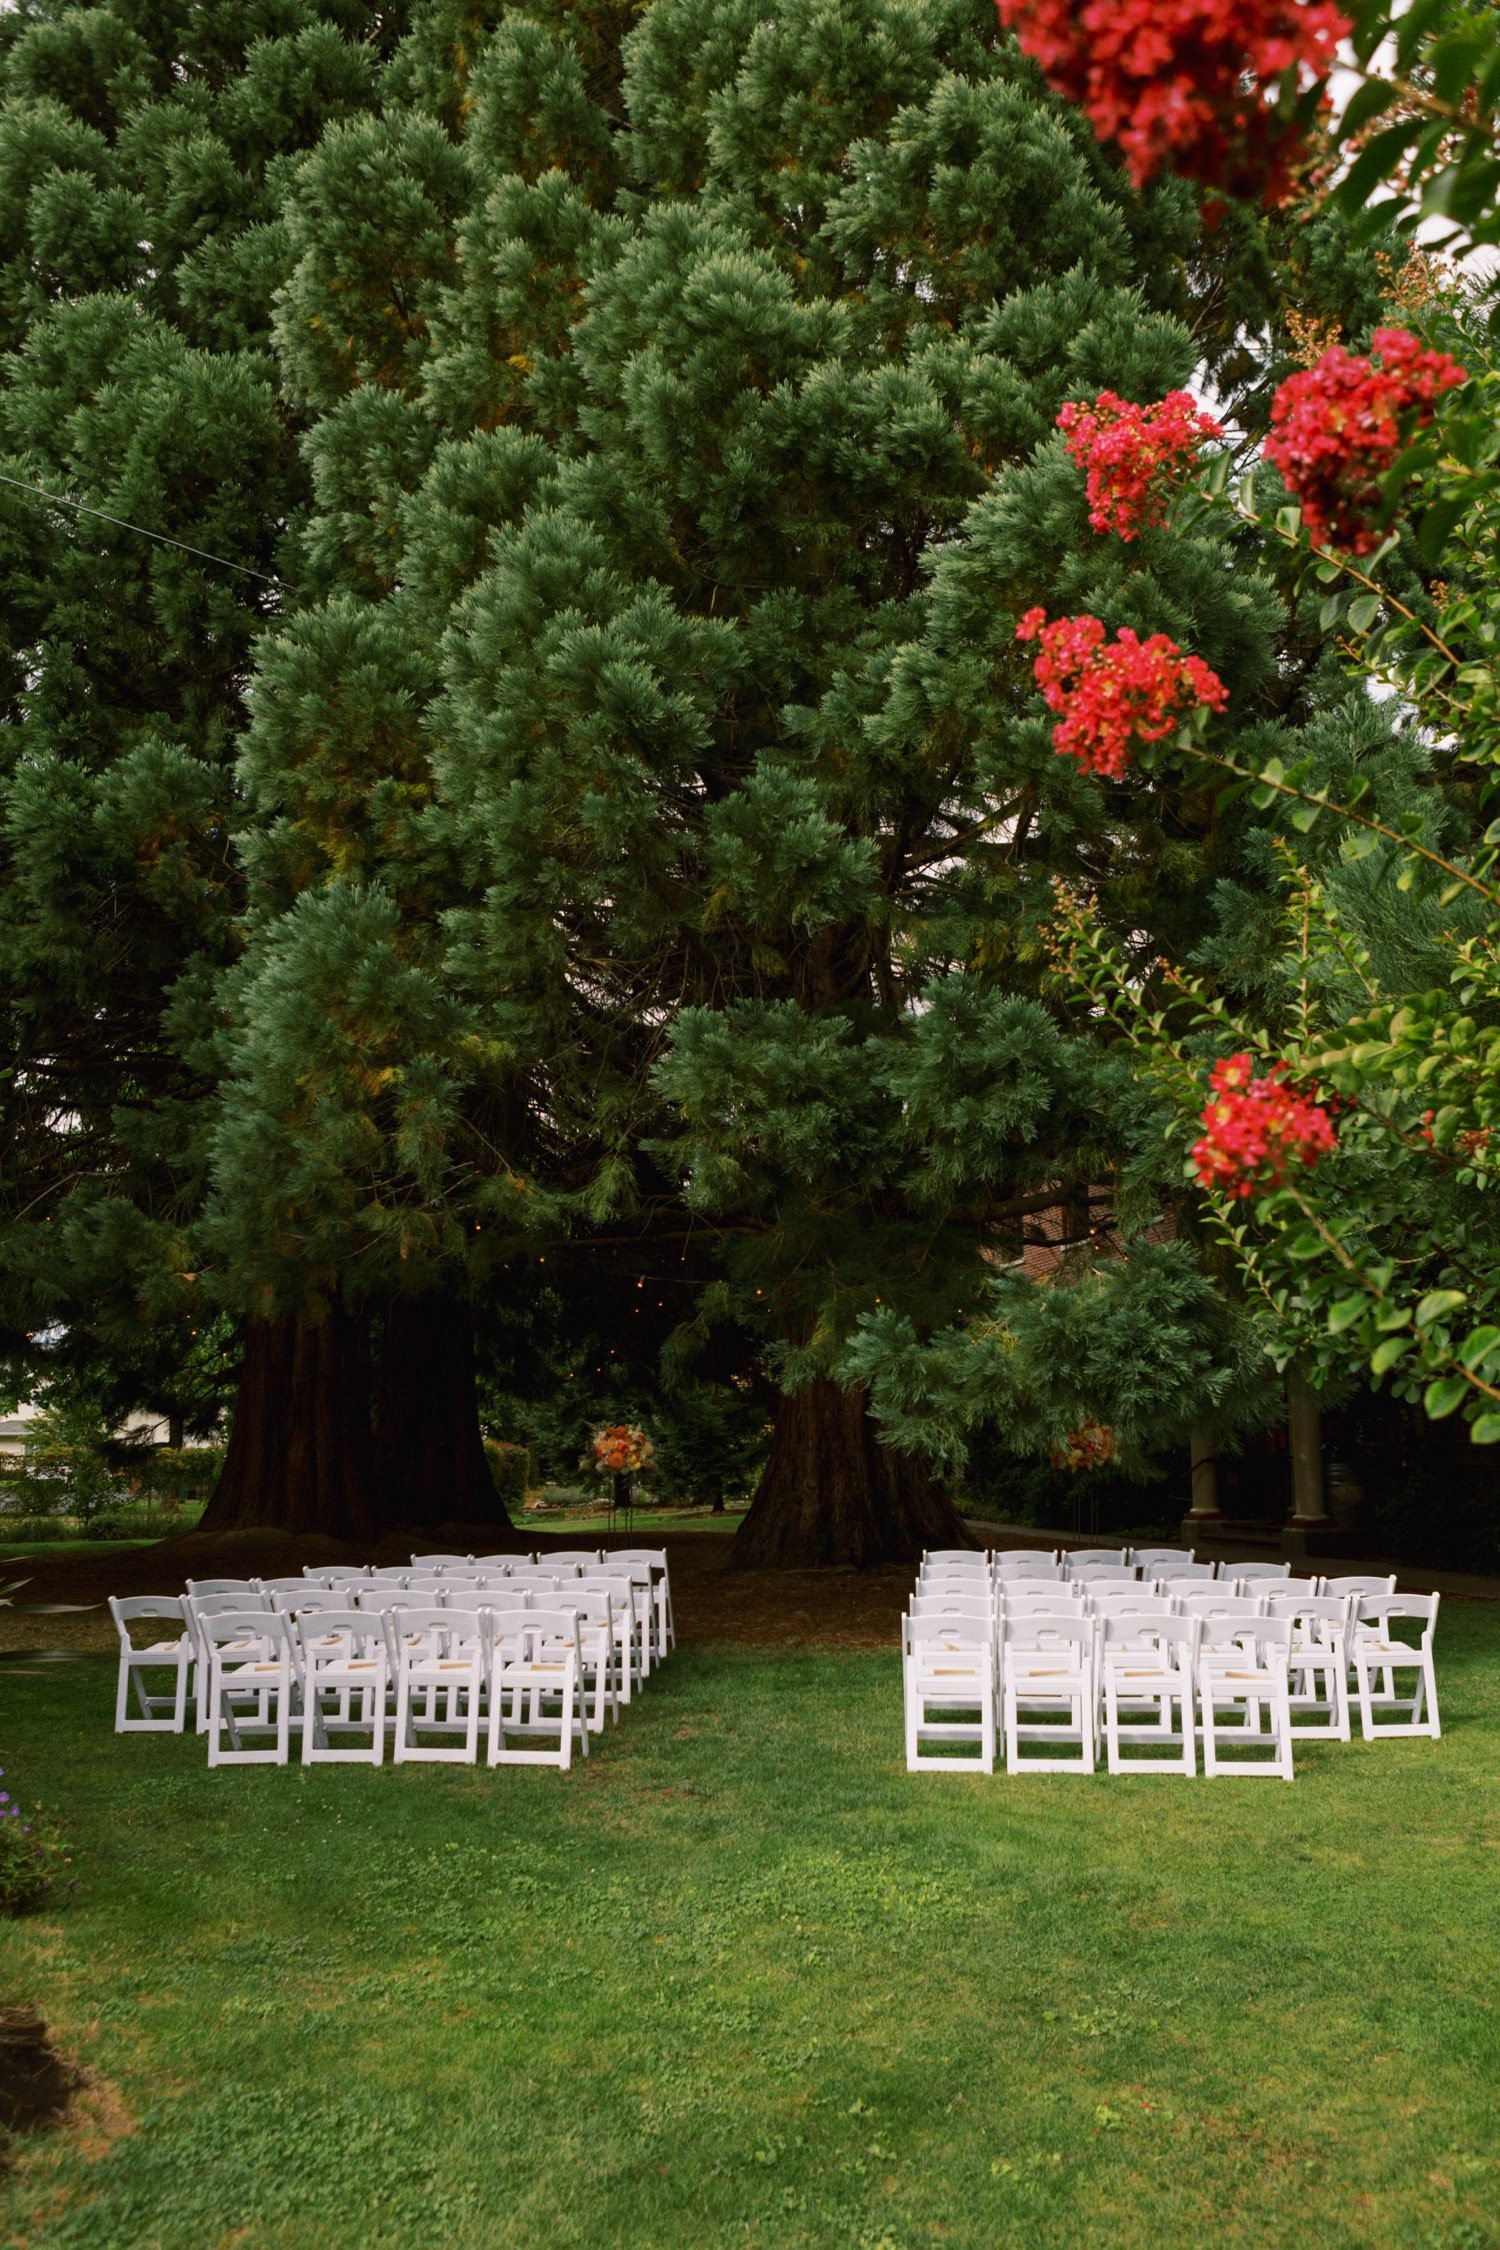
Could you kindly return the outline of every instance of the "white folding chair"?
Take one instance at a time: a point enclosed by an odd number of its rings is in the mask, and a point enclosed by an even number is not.
[[[1264,1596],[1234,1594],[1226,1590],[1190,1586],[1174,1596],[1180,1614],[1201,1619],[1233,1620],[1263,1616],[1266,1612],[1266,1601]]]
[[[304,1566],[303,1577],[310,1584],[329,1586],[360,1582],[368,1579],[371,1574],[371,1565],[348,1564],[341,1566]]]
[[[590,1732],[602,1734],[606,1717],[619,1721],[619,1681],[627,1660],[616,1633],[615,1600],[610,1588],[580,1580],[578,1586],[548,1600],[546,1607],[569,1611],[577,1617],[580,1664],[580,1686]]]
[[[271,1597],[286,1591],[302,1592],[307,1590],[307,1581],[304,1575],[256,1578],[252,1582],[254,1590]]]
[[[175,1597],[109,1597],[109,1606],[120,1644],[114,1731],[184,1731],[189,1682],[198,1658],[198,1642],[183,1599]],[[173,1684],[169,1694],[147,1688],[145,1673],[171,1674]],[[148,1641],[135,1643],[130,1628],[133,1623],[157,1628]],[[163,1635],[161,1626],[176,1626],[176,1631]],[[137,1716],[128,1716],[132,1696]]]
[[[392,1676],[391,1630],[388,1618],[359,1608],[330,1606],[317,1612],[302,1610],[297,1620],[303,1675],[302,1762],[383,1763],[388,1691]],[[367,1733],[372,1737],[370,1747],[334,1747],[333,1734]]]
[[[197,1580],[190,1578],[186,1580],[186,1594],[193,1599],[242,1594],[253,1594],[259,1590],[256,1582],[249,1579],[213,1579]]]
[[[1195,1550],[1176,1547],[1149,1547],[1125,1549],[1128,1559],[1138,1567],[1144,1580],[1175,1574],[1181,1567],[1195,1565]]]
[[[925,1550],[918,1568],[924,1572],[935,1567],[952,1565],[961,1568],[976,1567],[987,1570],[988,1559],[985,1550]]]
[[[651,1590],[654,1608],[655,1661],[662,1661],[676,1646],[675,1621],[672,1603],[668,1559],[665,1549],[627,1549],[602,1552],[601,1559],[605,1564],[622,1563],[629,1566],[646,1565],[651,1571]]]
[[[1093,1772],[1096,1761],[1095,1736],[1096,1700],[1093,1620],[1080,1612],[1070,1613],[1059,1604],[1051,1613],[1008,1619],[1001,1651],[1001,1698],[1007,1772]],[[1040,1753],[1023,1754],[1023,1743],[1044,1745]]]
[[[976,1593],[953,1593],[945,1589],[936,1591],[923,1588],[914,1593],[908,1601],[908,1614],[914,1617],[947,1615],[959,1618],[976,1618],[989,1623],[993,1615],[993,1602],[987,1591]]]
[[[1129,1551],[1123,1548],[1094,1548],[1063,1550],[1060,1558],[1066,1577],[1076,1577],[1080,1571],[1093,1566],[1102,1566],[1128,1577],[1136,1577],[1136,1572]]]
[[[1200,1622],[1196,1663],[1205,1777],[1253,1776],[1294,1779],[1288,1669],[1292,1628],[1289,1620],[1237,1615],[1205,1617]]]
[[[489,1612],[428,1604],[409,1604],[391,1611],[391,1625],[396,1661],[396,1710],[393,1755],[395,1762],[476,1762],[483,1698],[489,1667]],[[436,1744],[422,1738],[433,1734],[440,1738]]]
[[[292,1620],[271,1610],[229,1611],[200,1616],[199,1625],[207,1650],[207,1725],[209,1766],[257,1763],[288,1764],[290,1732],[300,1677],[300,1663]],[[246,1747],[246,1738],[268,1735],[273,1739],[269,1748]]]
[[[611,1574],[601,1566],[595,1574],[578,1582],[582,1590],[607,1592],[611,1598],[617,1667],[617,1690],[621,1703],[631,1704],[636,1689],[643,1683],[651,1639],[650,1590],[626,1574]],[[572,1593],[554,1591],[533,1597],[545,1606],[569,1601]]]
[[[1424,1595],[1381,1595],[1364,1597],[1358,1603],[1349,1638],[1364,1739],[1419,1734],[1436,1740],[1441,1734],[1436,1691],[1433,1645],[1440,1596],[1435,1593]],[[1402,1620],[1421,1624],[1420,1639],[1407,1642],[1394,1629]],[[1398,1689],[1398,1674],[1411,1674],[1411,1693],[1404,1696]],[[1376,1707],[1401,1714],[1393,1720],[1376,1719]]]
[[[1063,1583],[1063,1575],[1060,1566],[1053,1557],[1024,1555],[996,1555],[992,1567],[993,1583],[997,1586],[1025,1580],[1053,1583]]]
[[[467,1568],[475,1559],[468,1555],[438,1554],[413,1555],[410,1559],[410,1570],[424,1575],[451,1567]]]
[[[991,1628],[983,1620],[946,1617],[914,1618],[908,1615],[902,1621],[904,1723],[907,1771],[994,1771],[996,1744],[996,1682],[994,1640]]]
[[[1347,1603],[1335,1597],[1276,1593],[1268,1601],[1267,1614],[1288,1621],[1292,1627],[1289,1654],[1289,1706],[1291,1731],[1294,1738],[1351,1740]]]
[[[192,1593],[184,1598],[184,1607],[196,1645],[196,1667],[194,1693],[196,1709],[196,1732],[205,1735],[209,1730],[209,1704],[207,1691],[210,1651],[204,1623],[212,1617],[224,1615],[271,1614],[273,1607],[272,1598],[254,1590],[237,1590],[218,1594]]]
[[[1222,1561],[1217,1565],[1220,1581],[1235,1580],[1247,1585],[1264,1581],[1287,1581],[1291,1574],[1291,1561],[1250,1563]]]
[[[1157,1570],[1152,1581],[1159,1591],[1175,1594],[1215,1582],[1215,1568],[1211,1563],[1175,1565],[1169,1570]]]
[[[1081,1587],[1087,1592],[1097,1588],[1127,1588],[1141,1584],[1133,1570],[1123,1570],[1117,1565],[1088,1564],[1069,1571],[1066,1583]]]
[[[513,1610],[494,1613],[489,1700],[488,1751],[490,1764],[552,1764],[569,1771],[575,1741],[586,1758],[590,1749],[583,1683],[584,1668],[578,1615],[569,1609]],[[512,1737],[524,1742],[556,1735],[556,1748],[510,1747]]]
[[[1194,1718],[1195,1683],[1193,1670],[1199,1629],[1195,1620],[1141,1611],[1104,1616],[1100,1621],[1100,1647],[1107,1771],[1111,1774],[1138,1772],[1195,1775],[1197,1769]],[[1151,1716],[1121,1718],[1121,1709]],[[1135,1751],[1129,1758],[1121,1753],[1126,1746]]]

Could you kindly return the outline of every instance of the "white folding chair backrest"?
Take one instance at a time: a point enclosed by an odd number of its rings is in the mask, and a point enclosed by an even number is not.
[[[924,1571],[933,1566],[944,1564],[953,1564],[963,1567],[977,1566],[987,1569],[987,1556],[983,1550],[925,1550],[919,1567]]]
[[[1267,1598],[1266,1613],[1270,1617],[1290,1620],[1294,1626],[1294,1644],[1302,1638],[1317,1639],[1341,1636],[1349,1618],[1348,1605],[1341,1598],[1276,1591]],[[1304,1633],[1303,1624],[1312,1629]]]
[[[1147,1588],[1137,1587],[1097,1587],[1088,1589],[1085,1605],[1090,1612],[1102,1619],[1132,1615],[1166,1617],[1177,1614],[1173,1597],[1153,1593]]]
[[[305,1591],[307,1586],[305,1576],[293,1576],[258,1578],[252,1582],[256,1590],[274,1598],[278,1594],[288,1591]]]
[[[1291,1574],[1290,1561],[1249,1563],[1221,1561],[1217,1567],[1220,1580],[1237,1580],[1243,1582],[1287,1580]]]
[[[602,1557],[599,1550],[558,1550],[548,1553],[543,1559],[546,1567],[577,1566],[581,1565],[591,1569],[597,1567]]]
[[[1058,1549],[1039,1550],[1015,1549],[1005,1550],[991,1550],[991,1561],[993,1566],[1009,1563],[1039,1562],[1056,1565],[1058,1561]]]
[[[190,1578],[186,1582],[186,1593],[191,1598],[212,1597],[229,1594],[249,1594],[258,1590],[256,1584],[249,1579],[213,1579],[197,1580]]]
[[[344,1608],[348,1604],[342,1591],[310,1586],[305,1583],[298,1587],[284,1587],[277,1590],[271,1596],[272,1607],[280,1614],[295,1616],[331,1608]]]
[[[410,1568],[420,1574],[435,1572],[451,1567],[467,1568],[474,1558],[467,1555],[441,1554],[414,1555],[410,1559]]]
[[[355,1583],[367,1580],[371,1574],[371,1565],[348,1564],[341,1566],[318,1567],[304,1566],[303,1576],[310,1583],[329,1585]]]
[[[1159,1577],[1153,1581],[1157,1591],[1176,1597],[1192,1592],[1200,1592],[1215,1583],[1211,1566],[1197,1566],[1189,1573],[1178,1572],[1166,1577]]]
[[[1062,1583],[1062,1570],[1054,1558],[1041,1556],[1024,1556],[996,1555],[993,1566],[993,1575],[995,1583],[1028,1580]]]
[[[1133,1571],[1123,1571],[1117,1567],[1090,1564],[1069,1572],[1066,1582],[1085,1589],[1113,1587],[1126,1588],[1141,1583]]]
[[[514,1565],[534,1562],[536,1558],[533,1553],[516,1551],[479,1556],[473,1558],[476,1564],[485,1567],[499,1567],[508,1570]]]
[[[1055,1611],[1082,1614],[1084,1607],[1084,1589],[1062,1582],[1028,1581],[1006,1581],[995,1589],[994,1603],[997,1613],[1008,1615]]]
[[[1169,1653],[1174,1661],[1189,1662],[1196,1651],[1199,1639],[1199,1620],[1144,1609],[1107,1615],[1100,1619],[1100,1645],[1106,1659],[1123,1649],[1137,1650],[1143,1647],[1153,1647]]]
[[[1194,1565],[1196,1550],[1165,1547],[1143,1547],[1136,1549],[1126,1549],[1126,1555],[1140,1570],[1143,1578],[1158,1577],[1174,1573],[1182,1566]]]
[[[1422,1623],[1424,1641],[1431,1639],[1440,1602],[1438,1593],[1424,1594],[1384,1594],[1360,1597],[1355,1612],[1355,1623],[1358,1628],[1373,1627],[1379,1637],[1393,1640],[1398,1637],[1391,1630],[1392,1624],[1403,1620]]]
[[[1395,1573],[1385,1576],[1360,1574],[1324,1578],[1322,1591],[1332,1596],[1376,1597],[1395,1594],[1396,1586]]]
[[[1123,1576],[1134,1577],[1136,1572],[1128,1550],[1121,1548],[1086,1548],[1063,1551],[1060,1558],[1065,1572],[1071,1579],[1088,1567],[1101,1566],[1113,1570]]]
[[[273,1597],[252,1590],[214,1594],[193,1594],[185,1597],[185,1607],[196,1621],[234,1611],[271,1613],[273,1605]]]
[[[385,1566],[370,1569],[369,1575],[371,1583],[383,1585],[395,1585],[404,1586],[413,1573],[410,1566]]]
[[[910,1598],[909,1614],[915,1617],[944,1616],[989,1620],[993,1614],[993,1606],[987,1593],[968,1595],[919,1591]]]
[[[1175,1597],[1180,1615],[1201,1619],[1234,1621],[1259,1618],[1266,1614],[1266,1598],[1250,1595],[1237,1595],[1212,1589],[1190,1588]]]

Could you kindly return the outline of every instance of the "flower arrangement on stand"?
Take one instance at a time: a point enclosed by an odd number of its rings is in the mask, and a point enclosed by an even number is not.
[[[633,1478],[651,1462],[656,1448],[641,1426],[621,1424],[603,1427],[592,1435],[590,1455],[585,1456],[597,1472],[613,1477],[613,1507],[629,1513],[633,1504]]]
[[[1052,1466],[1077,1472],[1102,1467],[1112,1460],[1116,1451],[1116,1434],[1113,1428],[1094,1419],[1086,1419],[1050,1450]]]

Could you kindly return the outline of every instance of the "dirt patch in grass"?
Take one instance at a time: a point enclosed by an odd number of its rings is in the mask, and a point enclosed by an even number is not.
[[[893,1647],[914,1571],[904,1564],[866,1570],[738,1571],[726,1568],[727,1541],[718,1533],[685,1532],[658,1539],[600,1537],[601,1548],[661,1544],[668,1552],[676,1623],[680,1642],[773,1646],[830,1645],[862,1649]],[[0,1639],[8,1649],[113,1650],[116,1637],[105,1605],[110,1595],[181,1593],[186,1578],[281,1576],[351,1560],[397,1566],[414,1552],[413,1533],[389,1535],[376,1549],[354,1548],[332,1539],[240,1531],[216,1538],[196,1533],[116,1553],[27,1556],[31,1576],[23,1600],[95,1604],[81,1615],[31,1617],[11,1610],[0,1621]],[[483,1551],[483,1527],[452,1525],[424,1533],[415,1551]],[[580,1544],[574,1536],[548,1541],[527,1529],[539,1552]]]
[[[82,2082],[81,2074],[56,2050],[43,2019],[30,2007],[14,2004],[0,2007],[0,2170],[9,2163],[9,2137],[16,2132],[30,2132],[60,2124]]]

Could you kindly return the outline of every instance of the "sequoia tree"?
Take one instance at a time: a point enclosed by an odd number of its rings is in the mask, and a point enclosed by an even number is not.
[[[284,603],[290,534],[308,498],[294,418],[278,397],[270,348],[272,302],[294,259],[278,203],[283,176],[329,121],[369,110],[404,11],[347,0],[274,0],[231,10],[205,4],[26,0],[0,17],[0,555],[7,615],[0,756],[0,979],[8,1066],[0,1085],[5,1187],[0,1312],[7,1352],[33,1376],[63,1323],[71,1360],[94,1336],[147,1379],[219,1324],[199,1233],[220,984],[233,960],[245,892],[233,851],[245,809],[233,774],[256,636]]]

